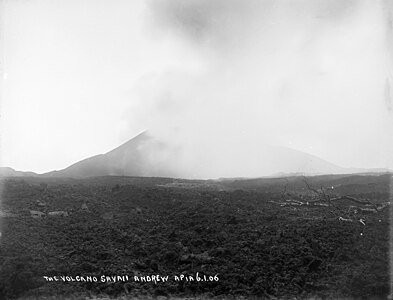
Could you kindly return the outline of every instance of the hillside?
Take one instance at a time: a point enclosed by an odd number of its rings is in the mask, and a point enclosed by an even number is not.
[[[7,167],[0,167],[0,176],[5,177],[23,177],[27,176],[29,177],[36,176],[39,175],[33,172],[26,172],[14,170],[13,168]]]
[[[187,152],[188,149],[177,146],[165,141],[160,140],[146,132],[144,132],[129,141],[107,153],[94,156],[78,162],[62,170],[42,174],[43,176],[70,177],[78,178],[83,177],[112,175],[119,176],[171,177],[178,178],[215,178],[231,176],[257,177],[271,175],[277,173],[292,173],[296,172],[309,175],[345,173],[345,169],[323,160],[315,156],[288,148],[264,145],[256,149],[249,149],[245,146],[240,150],[234,151],[229,143],[226,152],[218,152],[211,148],[206,154],[196,150],[192,153]]]
[[[1,168],[0,177],[28,176],[59,177],[80,178],[102,176],[130,176],[153,177],[163,177],[197,179],[238,178],[281,177],[300,176],[304,175],[311,176],[327,174],[340,174],[371,173],[377,174],[390,172],[386,169],[345,168],[335,165],[316,156],[290,148],[261,144],[252,148],[247,144],[243,145],[237,141],[219,140],[213,143],[222,145],[218,149],[207,142],[203,142],[199,145],[191,145],[184,141],[173,138],[169,139],[155,136],[145,131],[118,147],[104,154],[98,154],[75,163],[64,169],[38,175],[32,172],[26,172],[16,171],[10,168]]]
[[[60,171],[54,171],[47,173],[41,175],[44,176],[67,177],[81,177],[104,176],[108,175],[113,176],[143,176],[150,177],[154,176],[169,177],[174,175],[167,166],[163,166],[163,162],[154,164],[149,154],[153,149],[158,153],[164,150],[165,146],[151,137],[145,132],[144,132],[113,150],[105,154],[96,155],[78,162]]]

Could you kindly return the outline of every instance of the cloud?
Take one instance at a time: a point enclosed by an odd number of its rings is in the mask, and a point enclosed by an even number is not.
[[[212,47],[216,47],[222,50],[228,45],[232,46],[243,43],[245,39],[259,40],[265,35],[269,36],[269,31],[276,30],[277,26],[290,24],[300,26],[314,19],[321,23],[337,23],[351,16],[363,1],[350,0],[346,1],[334,0],[295,1],[271,0],[260,1],[256,0],[243,1],[239,0],[191,0],[187,1],[177,0],[148,1],[148,6],[151,13],[152,23],[159,32],[172,32],[200,45],[205,43]]]
[[[13,2],[6,6],[5,61],[8,76],[3,102],[4,117],[1,124],[8,129],[3,136],[2,163],[18,169],[41,171],[61,168],[83,158],[108,151],[131,136],[148,128],[170,144],[178,144],[190,161],[206,157],[214,149],[215,153],[250,151],[263,143],[282,145],[314,154],[338,164],[361,166],[383,166],[389,159],[393,143],[391,99],[393,76],[392,0],[345,0],[151,0],[104,2],[98,4],[91,0],[79,2],[63,2],[55,4],[44,1],[31,5]],[[28,128],[16,120],[29,120]],[[24,149],[29,149],[29,155],[24,155]]]
[[[189,62],[193,60],[195,68],[169,67],[143,79],[134,87],[132,99],[138,99],[130,113],[138,116],[131,126],[139,126],[143,123],[163,139],[182,145],[190,160],[207,155],[212,148],[217,153],[224,153],[229,148],[241,151],[259,147],[264,143],[288,146],[318,155],[337,164],[361,166],[385,166],[392,141],[388,136],[392,131],[391,115],[386,108],[387,45],[385,32],[386,15],[380,3],[360,0],[346,1],[289,1],[191,0],[149,1],[145,15],[146,28],[157,38],[157,43],[168,43],[174,52],[187,53]]]

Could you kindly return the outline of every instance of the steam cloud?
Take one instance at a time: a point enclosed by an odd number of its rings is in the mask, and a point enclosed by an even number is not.
[[[133,115],[133,128],[140,126],[147,128],[157,136],[183,149],[183,159],[206,161],[207,156],[216,157],[230,153],[235,154],[247,161],[248,153],[266,144],[283,145],[318,155],[337,164],[387,167],[388,156],[392,149],[392,120],[390,83],[392,79],[392,43],[391,2],[351,0],[347,1],[298,1],[182,0],[149,1],[145,14],[146,32],[159,43],[169,42],[171,50],[185,56],[184,64],[143,78],[133,91],[132,97],[140,102],[129,110]]]
[[[30,170],[40,173],[63,168],[98,153],[106,153],[146,129],[165,145],[159,153],[150,153],[152,163],[164,161],[198,171],[202,163],[214,170],[233,168],[233,177],[245,166],[256,164],[255,157],[260,157],[265,144],[284,146],[313,154],[341,166],[370,167],[393,167],[393,7],[392,0],[169,0],[101,1],[85,0],[81,1],[40,1],[33,4],[10,0],[4,7],[4,90],[2,100],[2,143],[0,163],[18,170]]]

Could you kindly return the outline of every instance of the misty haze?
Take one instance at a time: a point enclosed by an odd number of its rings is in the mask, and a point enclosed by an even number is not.
[[[200,173],[204,178],[270,175],[271,170],[260,164],[265,153],[269,161],[276,153],[258,152],[266,146],[284,147],[310,154],[337,166],[348,168],[392,168],[393,137],[392,98],[392,40],[390,1],[338,0],[296,1],[290,4],[283,1],[191,0],[186,5],[179,0],[94,3],[86,0],[83,5],[62,1],[57,5],[39,1],[30,4],[9,2],[4,5],[3,14],[4,65],[3,72],[1,164],[18,170],[42,173],[63,169],[83,159],[108,152],[146,130],[158,140],[180,152],[171,155],[180,159],[176,167],[185,166],[184,176]],[[272,171],[286,172],[285,162]]]
[[[0,299],[32,299],[49,297],[69,299],[90,298],[146,299],[150,297],[200,299],[237,297],[271,299],[385,299],[392,296],[389,243],[392,189],[393,149],[393,0],[158,0],[70,1],[29,0],[0,2],[1,102],[0,183]],[[157,284],[147,281],[152,275],[169,280]]]

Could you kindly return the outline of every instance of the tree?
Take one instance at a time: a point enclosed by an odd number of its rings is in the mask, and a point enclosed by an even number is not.
[[[364,220],[361,218],[362,214],[373,213],[378,213],[386,208],[387,204],[380,204],[378,205],[369,199],[368,198],[362,199],[347,195],[339,196],[332,193],[333,188],[327,188],[323,186],[316,188],[312,185],[307,177],[303,175],[303,181],[306,191],[311,195],[305,201],[303,197],[296,194],[288,192],[288,188],[289,182],[287,178],[282,178],[286,182],[281,193],[281,202],[273,202],[283,207],[288,206],[300,206],[298,207],[307,206],[316,206],[325,207],[333,216],[341,221],[346,221],[351,222],[355,220],[360,222],[364,225]],[[348,201],[354,204],[346,207],[339,204],[344,201]]]

